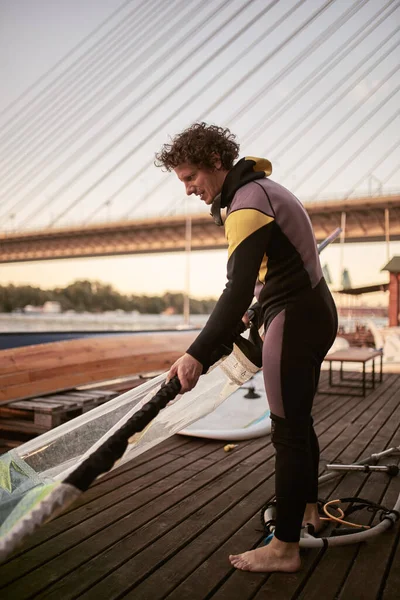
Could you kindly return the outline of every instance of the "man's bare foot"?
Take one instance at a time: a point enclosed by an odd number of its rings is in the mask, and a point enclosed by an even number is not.
[[[314,529],[314,533],[321,531],[324,526],[325,522],[320,518],[318,510],[317,504],[307,504],[306,507],[303,519],[303,527],[310,523]]]
[[[298,571],[301,565],[298,543],[289,543],[283,542],[274,537],[268,546],[263,547],[237,555],[230,555],[229,559],[231,563],[235,568],[246,571],[259,572],[285,572],[290,573]]]

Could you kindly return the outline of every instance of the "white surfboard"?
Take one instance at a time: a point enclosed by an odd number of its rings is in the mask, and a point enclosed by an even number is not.
[[[179,432],[179,434],[218,440],[237,441],[255,438],[269,434],[271,430],[270,412],[264,385],[262,370],[244,385],[234,392],[212,412],[198,420]],[[245,397],[254,395],[259,397]]]

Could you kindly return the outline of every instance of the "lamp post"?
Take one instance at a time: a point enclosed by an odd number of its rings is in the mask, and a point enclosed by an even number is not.
[[[190,323],[190,265],[192,234],[192,223],[191,216],[189,213],[188,203],[188,199],[186,197],[185,210],[186,214],[185,225],[185,259],[186,263],[185,270],[185,277],[184,296],[183,309],[184,325],[189,327]]]

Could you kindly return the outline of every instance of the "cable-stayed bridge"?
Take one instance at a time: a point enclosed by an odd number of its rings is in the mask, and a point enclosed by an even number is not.
[[[11,98],[0,114],[0,258],[1,262],[130,253],[176,251],[186,247],[188,220],[183,214],[182,192],[174,175],[154,168],[154,152],[174,134],[195,121],[214,122],[237,133],[244,154],[269,157],[274,165],[273,177],[294,192],[307,206],[318,240],[345,221],[345,238],[347,242],[400,240],[399,195],[391,190],[400,189],[400,164],[398,160],[400,112],[399,108],[400,72],[398,57],[400,38],[400,1],[343,0],[216,0],[207,4],[199,0],[149,1],[127,0],[82,37],[78,44],[52,64],[19,95]],[[207,214],[197,215],[194,202],[191,219],[192,249],[222,248],[225,244],[222,230],[215,227]]]
[[[31,231],[18,234],[4,235],[0,237],[0,263],[116,255],[182,251],[187,249],[196,250],[212,250],[226,248],[226,242],[223,228],[215,226],[210,216],[202,213],[184,216],[174,216],[151,219],[134,220],[69,228],[54,228],[37,232]],[[347,243],[355,242],[400,241],[400,193],[389,196],[361,198],[353,198],[351,202],[335,201],[315,202],[306,205],[318,242],[322,241],[339,225],[345,232],[345,239]]]

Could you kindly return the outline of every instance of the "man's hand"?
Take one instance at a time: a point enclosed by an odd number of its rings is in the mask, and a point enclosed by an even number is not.
[[[194,388],[199,378],[203,371],[203,366],[197,359],[186,353],[178,359],[172,366],[167,376],[167,382],[176,375],[177,375],[181,384],[181,388],[180,393],[184,393]]]
[[[250,321],[249,316],[247,310],[246,313],[243,315],[242,320],[247,329],[248,328],[250,327]]]

